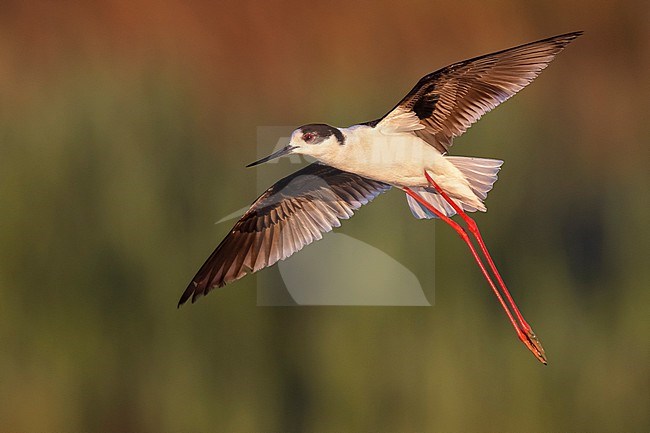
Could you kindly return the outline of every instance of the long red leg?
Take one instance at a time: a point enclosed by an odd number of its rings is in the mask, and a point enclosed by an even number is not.
[[[478,241],[481,248],[504,291],[510,304],[514,306],[513,309],[520,322],[516,321],[498,289],[490,277],[483,263],[477,253],[467,234],[460,225],[438,210],[416,193],[407,187],[403,188],[405,192],[453,228],[468,246],[474,258],[495,295],[517,333],[518,337],[526,346],[542,363],[546,364],[546,360],[544,351],[539,341],[528,324],[525,322],[503,282],[481,238],[472,229],[473,225],[478,232],[476,224],[457,206],[455,202],[449,198],[425,172],[426,177],[432,184],[454,208],[459,215],[467,217],[467,219],[463,218]],[[467,222],[468,218],[472,223]]]
[[[472,218],[468,216],[466,212],[456,204],[436,182],[435,182],[425,170],[425,176],[429,182],[437,191],[453,208],[466,223],[470,231],[474,236],[487,260],[490,267],[497,279],[505,294],[507,299],[517,318],[525,330],[530,330],[530,325],[526,322],[515,303],[498,271],[484,242],[482,236],[476,223]]]
[[[433,213],[439,218],[451,226],[458,234],[467,245],[479,267],[505,312],[516,331],[520,333],[520,326],[513,316],[511,312],[488,273],[475,248],[471,242],[468,235],[459,224],[454,221],[438,210],[416,193],[407,187],[403,187],[404,191]]]
[[[522,315],[499,273],[483,240],[477,225],[473,219],[464,212],[429,175],[425,169],[424,174],[428,181],[437,191],[454,209],[466,223],[471,233],[473,234],[479,245],[506,298],[520,323],[524,336],[518,331],[519,337],[524,343],[542,362],[546,363],[545,353],[541,343],[530,326],[525,320]]]

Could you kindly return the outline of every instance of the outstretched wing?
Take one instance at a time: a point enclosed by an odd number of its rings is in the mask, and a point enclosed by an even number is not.
[[[485,55],[453,64],[423,77],[407,95],[383,118],[368,124],[389,131],[399,131],[410,130],[443,153],[447,152],[452,143],[453,138],[461,135],[484,114],[511,97],[535,79],[541,72],[567,44],[582,34],[582,32],[573,32]]]
[[[191,297],[193,302],[200,296],[208,293],[211,289],[222,286],[273,264],[288,257],[314,241],[323,238],[321,234],[341,225],[339,220],[349,218],[355,210],[389,189],[390,185],[369,179],[328,166],[314,163],[277,182],[257,199],[210,256],[190,283],[180,299],[179,307]]]

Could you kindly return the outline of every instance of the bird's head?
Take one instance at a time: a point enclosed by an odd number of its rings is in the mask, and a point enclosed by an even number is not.
[[[294,154],[300,154],[310,156],[322,161],[326,156],[345,143],[345,137],[339,129],[326,124],[309,124],[300,127],[293,131],[288,145],[268,156],[246,166],[249,167],[254,166],[285,155]]]

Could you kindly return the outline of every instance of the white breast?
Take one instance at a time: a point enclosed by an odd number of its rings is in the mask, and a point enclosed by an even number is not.
[[[346,137],[345,144],[340,146],[338,150],[321,159],[329,165],[373,179],[398,186],[429,186],[423,173],[426,168],[435,176],[443,176],[462,177],[461,173],[450,163],[433,147],[411,133],[384,134],[373,128],[366,126],[356,126],[349,128],[342,128],[343,133]]]

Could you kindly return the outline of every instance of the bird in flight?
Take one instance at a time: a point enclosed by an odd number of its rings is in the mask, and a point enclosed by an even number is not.
[[[503,160],[448,155],[454,138],[460,136],[483,115],[511,97],[535,79],[557,54],[583,32],[573,32],[529,43],[456,63],[424,76],[396,106],[379,119],[343,128],[322,124],[307,124],[293,131],[288,146],[247,166],[254,166],[285,155],[298,154],[310,156],[318,160],[280,180],[259,196],[201,267],[180,298],[179,306],[191,298],[192,302],[216,287],[220,287],[285,259],[341,224],[339,220],[351,217],[356,210],[393,186],[404,191],[411,211],[417,219],[439,218],[451,226],[468,246],[476,262],[522,342],[545,365],[546,357],[541,343],[516,306],[487,249],[476,224],[466,213],[486,210],[484,202],[495,181]],[[467,230],[450,218],[457,214],[466,223]],[[478,251],[472,242],[470,234],[478,245]],[[488,271],[488,267],[496,279],[496,284]]]

